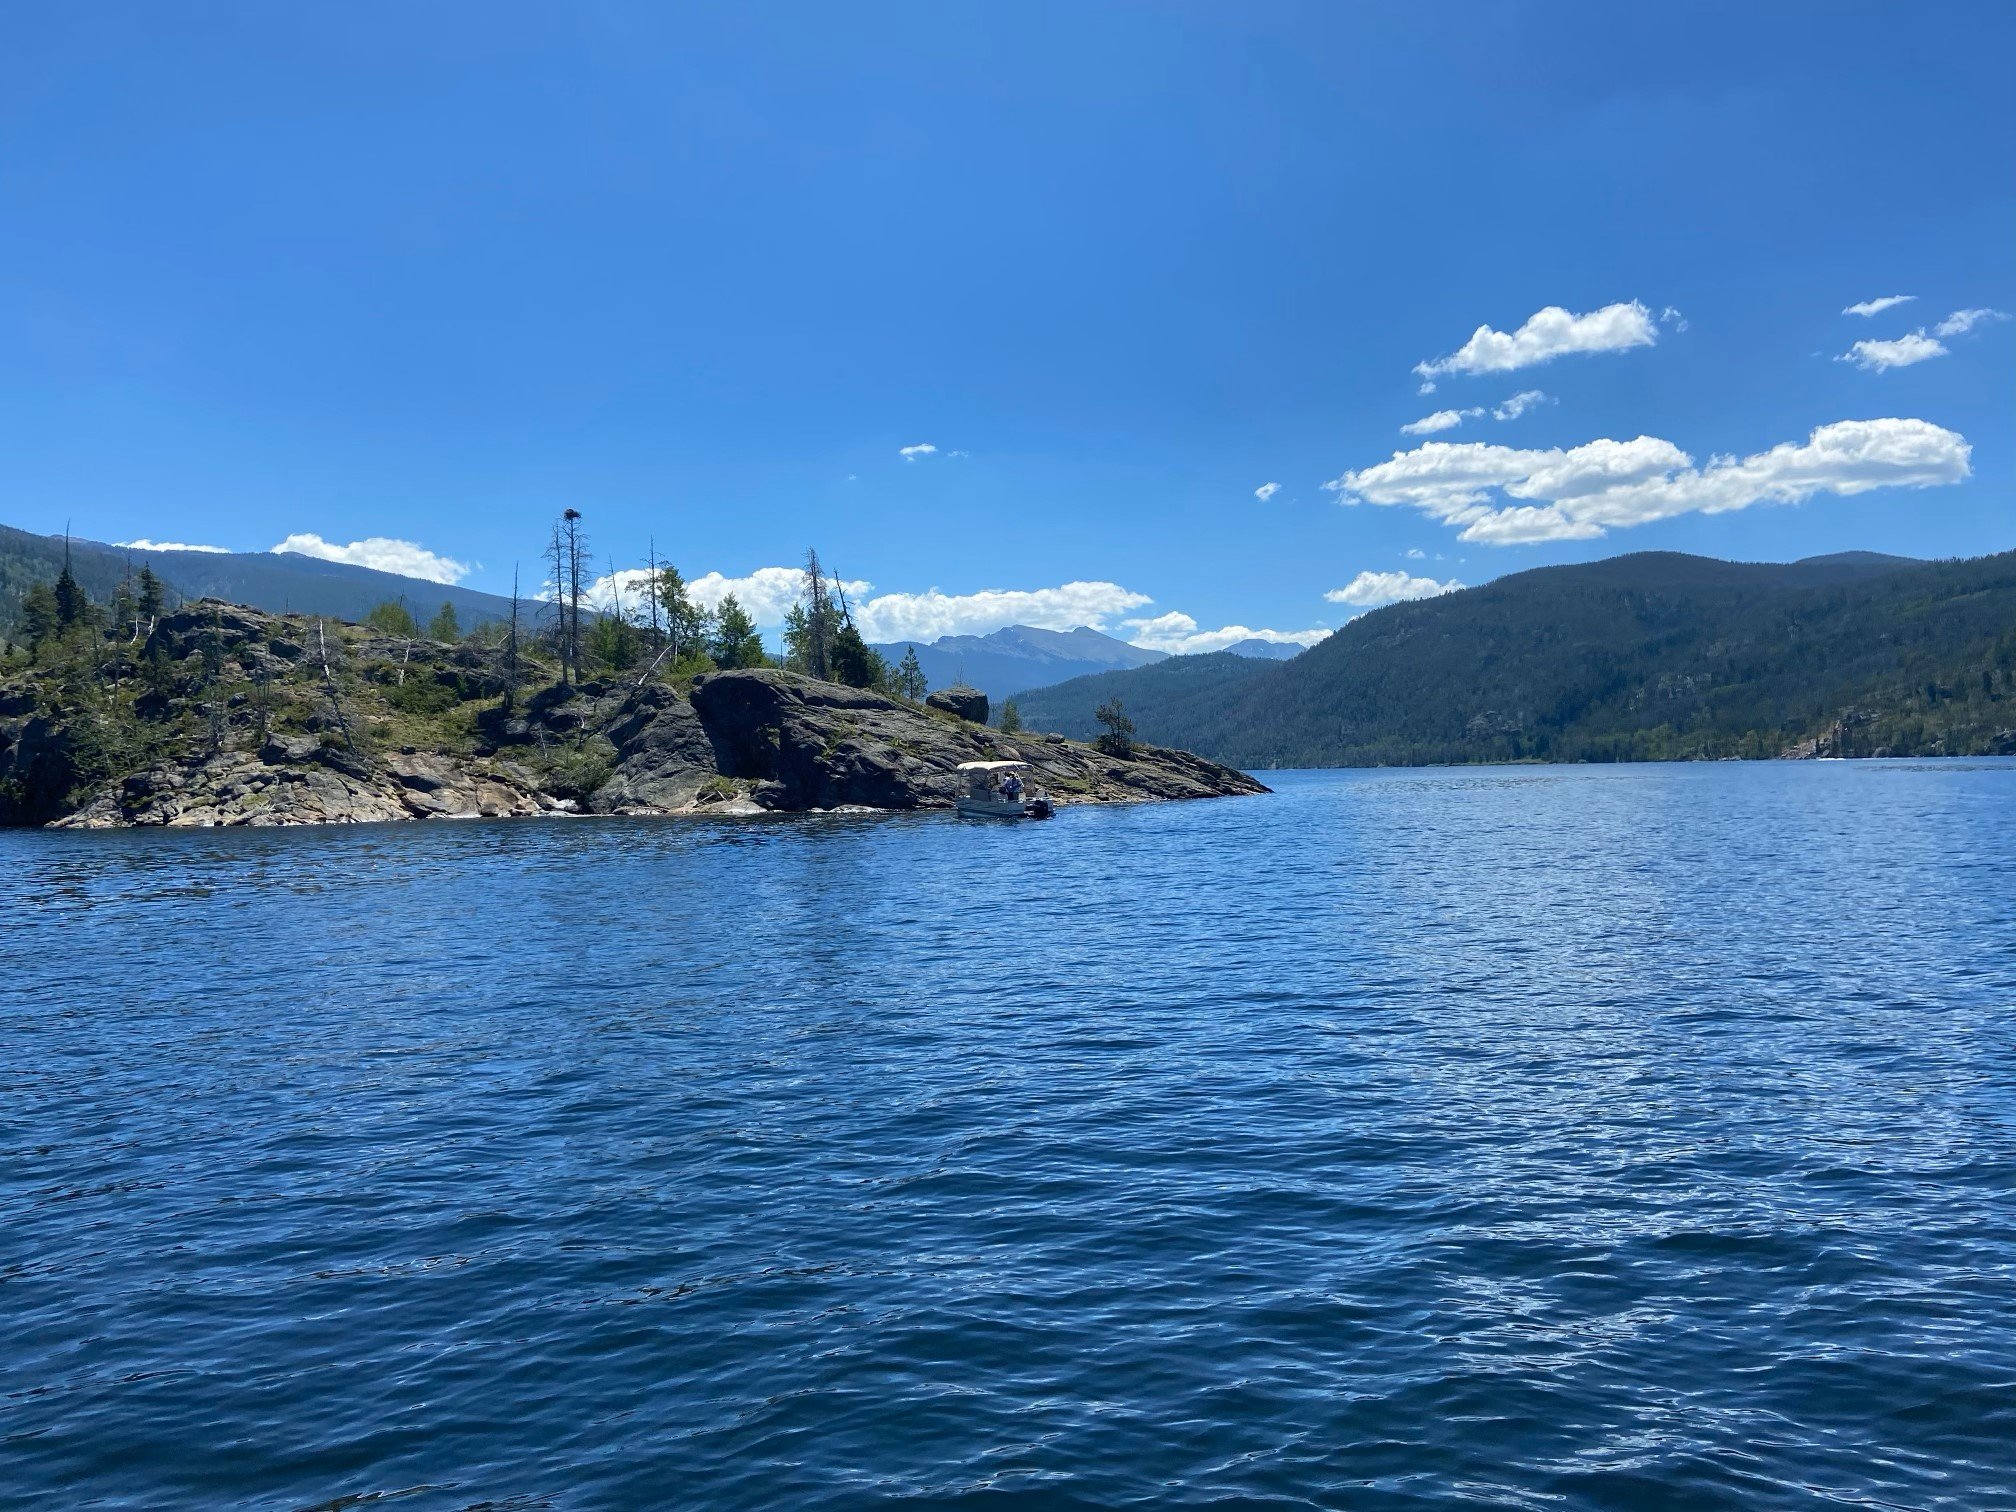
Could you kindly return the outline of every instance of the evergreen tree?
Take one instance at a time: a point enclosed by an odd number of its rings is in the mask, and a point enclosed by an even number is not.
[[[657,602],[664,615],[664,632],[675,659],[701,648],[707,629],[705,610],[692,598],[685,579],[671,563],[663,562],[657,567]]]
[[[461,639],[461,631],[457,614],[452,602],[444,601],[437,613],[429,623],[427,634],[430,639],[453,644]]]
[[[929,690],[928,683],[917,656],[915,646],[907,647],[904,656],[895,675],[895,686],[899,695],[914,702],[921,702],[927,695]]]
[[[826,679],[834,675],[831,660],[839,616],[831,602],[823,569],[815,550],[808,549],[801,598],[805,619],[805,671],[815,678]]]
[[[89,599],[72,574],[66,542],[65,560],[54,586],[53,593],[59,630],[66,631],[84,622],[89,614]]]
[[[46,583],[36,583],[26,590],[22,599],[21,614],[22,635],[28,648],[33,652],[57,635],[61,627],[58,603],[53,589]]]
[[[1134,721],[1125,714],[1122,701],[1117,696],[1099,705],[1095,712],[1095,718],[1105,729],[1095,742],[1096,748],[1110,756],[1125,757],[1131,754],[1135,729]]]
[[[401,601],[388,600],[376,605],[365,617],[365,625],[389,637],[411,639],[419,634],[416,619]]]
[[[601,614],[594,618],[589,631],[587,643],[589,657],[597,664],[619,673],[636,664],[640,631],[615,614]]]
[[[717,610],[710,651],[717,665],[723,668],[759,667],[766,660],[760,636],[753,621],[731,593],[723,598]]]
[[[162,581],[151,570],[150,566],[143,564],[138,577],[138,594],[137,611],[140,618],[150,624],[163,614],[165,596]]]
[[[793,671],[809,672],[811,655],[811,621],[803,605],[795,602],[786,612],[782,632],[785,665]]]
[[[1002,732],[1010,734],[1019,732],[1023,727],[1018,707],[1013,698],[1005,700],[999,714],[998,727]]]
[[[871,688],[886,684],[889,675],[886,664],[880,654],[867,645],[853,624],[849,621],[843,623],[834,638],[831,646],[830,661],[832,679],[852,687]]]

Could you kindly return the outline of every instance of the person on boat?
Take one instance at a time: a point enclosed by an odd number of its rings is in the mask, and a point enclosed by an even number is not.
[[[1014,771],[1010,770],[1004,774],[1001,784],[1001,793],[1004,798],[1010,801],[1018,801],[1022,791],[1022,784],[1020,778]]]

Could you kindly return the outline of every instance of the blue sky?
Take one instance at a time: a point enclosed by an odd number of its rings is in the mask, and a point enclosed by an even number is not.
[[[492,590],[535,563],[548,520],[568,504],[585,511],[598,552],[629,568],[655,542],[689,574],[747,580],[816,546],[846,578],[873,583],[883,634],[1082,620],[1173,648],[1206,647],[1224,626],[1309,633],[1391,594],[1645,548],[1768,560],[1853,548],[1954,556],[2016,546],[2016,202],[2016,6],[1489,4],[1407,5],[95,6],[16,7],[0,66],[0,515],[25,528],[263,550],[289,537],[414,543],[405,559]],[[1469,352],[1424,395],[1418,365]],[[1510,420],[1491,411],[1531,390],[1547,395]],[[1866,316],[1845,308],[1895,294],[1915,298]],[[1402,433],[1442,409],[1457,425]]]

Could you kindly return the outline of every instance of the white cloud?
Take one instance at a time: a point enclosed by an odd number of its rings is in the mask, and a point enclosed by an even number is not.
[[[1477,418],[1485,412],[1480,408],[1473,407],[1465,409],[1444,409],[1400,427],[1402,434],[1427,434],[1458,427],[1467,418]]]
[[[1403,571],[1374,572],[1362,571],[1344,588],[1329,590],[1323,595],[1327,601],[1363,608],[1369,608],[1396,602],[1424,599],[1459,591],[1466,585],[1454,580],[1439,582],[1426,576],[1412,576]],[[1410,552],[1412,556],[1419,556],[1420,552]]]
[[[1424,379],[1417,388],[1417,396],[1425,396],[1436,392],[1437,384],[1431,379]]]
[[[1274,644],[1312,645],[1326,638],[1330,632],[1322,628],[1288,632],[1229,624],[1215,630],[1202,630],[1192,616],[1179,612],[1171,612],[1151,618],[1129,619],[1123,623],[1134,645],[1175,655],[1201,654],[1220,650],[1243,641],[1255,639]]]
[[[1404,555],[1407,559],[1414,560],[1423,560],[1426,556],[1425,552],[1417,548],[1410,548],[1405,551]]]
[[[1818,427],[1804,443],[1785,443],[1748,457],[1713,456],[1704,468],[1669,441],[1643,436],[1627,441],[1600,439],[1572,449],[1524,450],[1482,443],[1431,442],[1325,484],[1346,502],[1409,506],[1461,531],[1462,540],[1498,545],[1595,537],[1619,529],[1693,512],[1720,513],[1763,503],[1798,503],[1817,494],[1853,495],[1884,487],[1928,487],[1959,482],[1970,476],[1970,447],[1963,436],[1922,420],[1893,418],[1842,422]]]
[[[1672,325],[1676,332],[1685,333],[1689,328],[1689,322],[1676,307],[1669,305],[1662,308],[1659,318],[1661,322]]]
[[[1927,336],[1920,330],[1892,340],[1863,340],[1853,343],[1849,351],[1837,357],[1835,361],[1852,362],[1864,370],[1880,372],[1893,368],[1908,366],[1947,354],[1949,349],[1940,342]]]
[[[155,541],[143,537],[135,540],[112,543],[122,548],[145,551],[171,551],[219,554],[230,554],[231,548],[210,545]]]
[[[1254,491],[1254,497],[1262,503],[1268,502],[1282,487],[1278,482],[1269,482],[1262,485]]]
[[[1518,418],[1530,409],[1540,404],[1553,402],[1545,392],[1538,390],[1526,390],[1512,395],[1491,410],[1493,418],[1500,421],[1508,421]]]
[[[456,584],[472,570],[472,566],[431,551],[413,542],[394,538],[370,537],[344,544],[332,543],[313,533],[295,533],[270,549],[274,553],[293,553],[446,584]]]
[[[962,595],[945,594],[934,588],[921,593],[887,593],[853,603],[854,616],[864,635],[873,642],[906,639],[930,640],[946,634],[983,634],[1015,623],[1062,631],[1085,625],[1103,631],[1111,618],[1152,602],[1151,597],[1106,581],[1078,582],[1031,590],[990,589]]]
[[[1658,329],[1649,308],[1634,299],[1580,315],[1554,305],[1536,312],[1517,331],[1507,334],[1481,324],[1466,343],[1452,355],[1416,364],[1414,372],[1429,379],[1445,373],[1475,374],[1511,371],[1543,363],[1565,354],[1621,351],[1655,343]]]
[[[1853,304],[1844,308],[1841,314],[1870,317],[1892,308],[1914,300],[1916,295],[1893,295],[1880,297]]]
[[[921,458],[934,455],[939,450],[935,445],[927,443],[922,443],[899,448],[898,455],[907,461],[913,462]]]
[[[1994,320],[2006,320],[2010,318],[2008,314],[1999,310],[1987,308],[1975,308],[1955,311],[1934,326],[1936,336],[1947,337],[1965,334],[1981,323]]]

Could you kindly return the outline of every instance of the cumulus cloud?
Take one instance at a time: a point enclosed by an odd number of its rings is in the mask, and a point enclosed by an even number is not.
[[[1871,317],[1884,311],[1914,300],[1916,295],[1893,295],[1880,297],[1853,304],[1844,308],[1841,314],[1854,316]]]
[[[1555,305],[1537,312],[1515,331],[1507,334],[1481,324],[1463,346],[1448,356],[1418,363],[1413,371],[1428,380],[1446,373],[1476,374],[1511,371],[1541,364],[1566,354],[1622,351],[1655,343],[1658,328],[1649,308],[1635,300],[1607,306],[1586,314],[1575,314]]]
[[[1437,384],[1431,379],[1424,379],[1417,388],[1417,395],[1425,396],[1436,392]]]
[[[1477,418],[1485,412],[1480,408],[1473,407],[1465,409],[1444,409],[1400,427],[1402,434],[1429,434],[1457,427],[1467,418]]]
[[[1328,591],[1323,595],[1327,601],[1362,608],[1370,608],[1396,602],[1424,599],[1459,591],[1466,585],[1455,580],[1440,582],[1426,576],[1413,576],[1403,571],[1374,572],[1362,571],[1345,587]]]
[[[451,585],[459,582],[472,570],[471,566],[427,549],[414,542],[394,538],[370,537],[344,544],[332,543],[313,533],[295,533],[271,548],[271,552],[298,554]]]
[[[1538,390],[1526,390],[1512,395],[1491,410],[1494,420],[1505,421],[1516,419],[1535,406],[1552,401],[1545,392]]]
[[[1076,582],[1036,589],[989,589],[967,594],[946,594],[935,588],[915,593],[876,593],[868,580],[846,580],[841,583],[857,626],[870,641],[929,640],[948,634],[984,634],[1015,623],[1065,631],[1085,624],[1103,631],[1117,616],[1152,603],[1151,597],[1109,582]],[[736,577],[713,571],[688,580],[689,595],[704,608],[715,609],[732,594],[760,627],[775,629],[799,598],[804,576],[799,567],[769,566]],[[642,603],[646,569],[624,569],[598,579],[585,595],[599,607],[609,607],[618,592],[627,606]]]
[[[1266,482],[1254,491],[1255,498],[1263,503],[1267,502],[1280,490],[1281,486],[1278,482]]]
[[[1988,308],[1975,308],[1955,311],[1941,321],[1933,328],[1936,336],[1949,337],[1965,334],[1983,322],[2009,319],[2010,315],[1999,310]]]
[[[216,554],[230,554],[231,548],[211,545],[155,541],[143,537],[135,540],[112,543],[123,548],[146,551],[194,552]]]
[[[1908,366],[1947,354],[1949,349],[1920,330],[1892,340],[1863,340],[1853,343],[1849,351],[1837,357],[1836,361],[1851,362],[1864,370],[1882,372],[1892,368]]]
[[[1217,651],[1246,640],[1259,640],[1274,644],[1312,645],[1326,638],[1330,632],[1322,628],[1286,632],[1231,624],[1214,630],[1203,630],[1192,616],[1179,612],[1170,612],[1151,618],[1128,619],[1123,623],[1134,645],[1175,655],[1200,654]]]
[[[1413,560],[1424,560],[1426,555],[1425,552],[1417,548],[1409,548],[1404,552],[1404,556],[1408,559]]]
[[[936,454],[938,449],[935,445],[927,443],[922,443],[899,448],[898,455],[907,461],[911,462]]]
[[[1718,513],[1769,503],[1798,503],[1820,493],[1853,495],[1885,487],[1923,488],[1960,482],[1970,476],[1970,446],[1961,435],[1920,419],[1842,421],[1816,428],[1804,443],[1784,443],[1748,457],[1712,456],[1704,468],[1670,441],[1644,436],[1628,441],[1600,439],[1572,449],[1524,450],[1482,443],[1431,442],[1325,484],[1347,503],[1408,506],[1461,531],[1460,539],[1497,545],[1598,537],[1619,529],[1693,512]]]
[[[856,622],[869,640],[932,639],[945,634],[982,634],[1016,623],[1060,631],[1085,626],[1104,631],[1111,618],[1153,602],[1150,596],[1104,581],[1081,581],[1031,590],[983,590],[968,594],[946,594],[934,588],[920,593],[886,593],[853,604]]]

